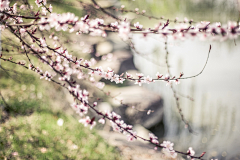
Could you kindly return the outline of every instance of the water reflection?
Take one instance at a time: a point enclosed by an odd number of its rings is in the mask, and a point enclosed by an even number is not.
[[[165,135],[164,139],[169,140],[175,143],[175,149],[183,150],[187,151],[188,147],[192,147],[196,150],[198,155],[205,151],[207,152],[206,157],[209,158],[217,156],[221,159],[230,159],[239,155],[240,145],[239,134],[240,136],[240,127],[238,123],[240,122],[240,82],[240,44],[238,41],[236,47],[233,41],[228,41],[223,43],[219,42],[213,42],[207,41],[203,42],[197,39],[182,41],[168,40],[170,72],[174,75],[178,76],[183,71],[185,76],[190,76],[195,75],[201,71],[205,63],[210,43],[212,44],[212,49],[208,63],[203,73],[195,78],[185,80],[181,80],[181,84],[177,86],[174,85],[178,92],[184,95],[188,95],[192,97],[194,101],[181,97],[180,102],[185,117],[190,123],[197,135],[190,134],[187,129],[184,129],[184,125],[181,121],[175,103],[171,89],[167,87],[165,82],[158,82],[144,86],[162,95],[165,105],[164,104],[165,115],[164,119],[165,131]],[[155,77],[156,71],[163,74],[167,73],[166,67],[162,67],[165,63],[164,39],[161,39],[156,36],[149,37],[145,39],[141,37],[143,35],[135,35],[133,38],[137,50],[146,55],[134,55],[134,61],[136,66],[143,74]],[[158,62],[162,66],[158,66],[150,61]]]

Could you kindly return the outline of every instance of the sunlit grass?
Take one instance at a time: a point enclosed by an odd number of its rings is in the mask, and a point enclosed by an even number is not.
[[[8,121],[0,126],[0,155],[3,155],[0,158],[6,158],[10,159],[14,157],[22,159],[117,159],[118,154],[114,150],[114,148],[106,144],[101,137],[96,134],[95,131],[92,131],[87,128],[85,128],[80,124],[73,118],[60,113],[54,114],[50,112],[34,112],[31,116],[27,116],[13,117]],[[57,126],[57,120],[61,117],[64,121],[62,126]]]

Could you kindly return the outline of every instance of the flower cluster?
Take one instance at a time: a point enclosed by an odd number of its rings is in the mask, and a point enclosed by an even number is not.
[[[41,79],[45,79],[53,82],[67,89],[72,96],[74,97],[75,101],[71,106],[82,118],[78,121],[85,126],[90,126],[91,130],[96,124],[95,120],[98,115],[98,122],[102,124],[109,120],[114,131],[125,134],[130,142],[139,138],[152,144],[157,147],[161,147],[165,157],[173,159],[177,158],[177,153],[173,148],[174,144],[168,141],[164,141],[160,144],[157,137],[150,132],[149,139],[142,138],[134,131],[132,126],[125,123],[117,113],[107,111],[103,112],[99,111],[96,102],[91,105],[89,101],[89,92],[85,89],[81,89],[76,79],[81,80],[86,80],[95,86],[101,89],[104,87],[105,83],[99,81],[95,76],[99,76],[117,84],[122,83],[126,80],[134,81],[136,85],[148,84],[157,80],[161,80],[170,84],[172,80],[178,85],[183,76],[183,72],[177,77],[164,76],[158,72],[155,79],[142,73],[137,73],[135,78],[129,73],[118,75],[110,68],[104,71],[102,67],[97,65],[97,61],[93,58],[86,60],[72,56],[69,52],[62,44],[58,43],[61,39],[52,33],[49,37],[53,42],[53,48],[47,43],[48,39],[42,35],[45,32],[41,32],[42,37],[37,37],[38,30],[43,31],[43,30],[68,31],[69,33],[84,34],[88,34],[91,36],[99,36],[106,37],[108,32],[116,32],[122,40],[126,41],[131,38],[132,33],[137,32],[143,33],[145,37],[149,34],[158,34],[164,37],[171,35],[175,39],[179,39],[183,40],[193,37],[199,37],[202,39],[217,39],[224,40],[229,38],[234,40],[240,34],[239,23],[235,22],[229,22],[226,26],[219,23],[201,22],[193,25],[186,18],[184,23],[179,24],[170,29],[170,22],[168,19],[165,24],[159,23],[156,27],[145,29],[139,22],[135,23],[133,28],[129,21],[120,19],[116,22],[105,24],[104,20],[99,18],[91,19],[89,15],[80,18],[71,13],[64,13],[62,14],[52,13],[52,6],[47,7],[46,0],[36,0],[35,2],[39,8],[39,12],[33,14],[33,17],[19,15],[17,9],[17,2],[10,8],[8,0],[0,0],[0,8],[2,24],[0,27],[1,32],[5,29],[9,30],[21,43],[20,52],[25,53],[30,64],[29,67],[25,67],[26,62],[14,62],[12,57],[7,59],[2,57],[2,53],[0,53],[0,58],[4,60],[30,69],[39,74]],[[38,58],[40,62],[47,65],[52,70],[43,72],[40,68],[35,66],[27,54]],[[186,153],[178,152],[193,158],[195,154],[191,146]],[[102,60],[111,60],[113,56],[109,52],[106,56],[102,56]],[[89,109],[95,112],[97,116],[92,118],[88,117]],[[90,53],[92,48],[84,47],[84,53]],[[25,24],[23,19],[33,19],[33,22]],[[21,5],[20,10],[25,10],[29,7],[26,5]],[[147,115],[154,111],[148,110]],[[140,12],[137,7],[134,12]],[[206,153],[204,152],[199,158],[200,158]],[[64,123],[60,121],[59,124],[61,125]]]
[[[193,160],[195,159],[190,157],[195,155],[195,151],[191,148],[193,147],[189,147],[188,151],[187,152],[189,156],[188,157],[188,158],[192,158],[190,159]]]
[[[9,9],[9,3],[11,3],[7,0],[0,0],[0,11],[3,11]]]
[[[165,148],[162,149],[162,150],[165,155],[166,158],[171,158],[175,159],[177,157],[177,153],[173,149],[174,144],[169,141],[162,141],[164,142],[160,145]]]
[[[80,123],[84,124],[85,127],[89,125],[90,125],[90,129],[92,129],[96,124],[97,123],[93,120],[96,118],[89,119],[91,118],[88,116],[84,118],[79,120],[79,124]]]
[[[125,41],[129,39],[130,35],[131,28],[130,27],[130,23],[128,22],[121,22],[121,25],[118,26],[119,30],[119,37],[123,39]]]
[[[123,83],[125,79],[120,76],[121,75],[115,74],[114,75],[114,71],[110,68],[108,66],[108,71],[105,72],[102,68],[101,66],[99,67],[98,67],[95,69],[90,71],[89,73],[91,76],[95,75],[100,76],[105,79],[108,80],[112,81],[110,82],[115,82],[116,84],[121,83]]]

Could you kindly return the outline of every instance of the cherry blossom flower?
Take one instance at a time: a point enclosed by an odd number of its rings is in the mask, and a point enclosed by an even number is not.
[[[175,82],[176,85],[180,84],[180,80],[178,79],[176,79]]]
[[[90,67],[91,66],[91,62],[86,60],[85,59],[84,64],[86,67]]]
[[[35,0],[35,2],[38,7],[42,6],[42,2],[45,6],[46,4],[46,0]]]
[[[157,139],[159,138],[157,137],[152,133],[149,133],[149,137],[151,142],[155,144],[159,144],[159,141]]]
[[[174,150],[172,151],[166,150],[168,149],[163,148],[162,151],[164,154],[164,158],[169,159],[176,159],[177,158],[177,154]]]
[[[51,4],[50,3],[49,8],[49,9],[51,13],[53,8]]]
[[[158,72],[157,71],[156,75],[158,79],[162,78],[164,76]]]
[[[137,132],[130,131],[128,132],[132,133],[127,135],[128,139],[128,141],[133,141],[137,139],[136,137],[137,133]]]
[[[127,79],[130,78],[134,77],[133,76],[127,72],[126,73]]]
[[[112,27],[117,27],[118,26],[118,22],[117,21],[112,23],[111,24]]]
[[[9,3],[11,3],[7,0],[0,0],[0,11],[8,10],[9,8]]]
[[[17,12],[17,4],[16,2],[13,6],[12,10],[15,15]],[[20,7],[21,9],[21,6]]]
[[[90,119],[90,117],[88,116],[84,118],[79,120],[79,123],[82,123],[86,128],[89,124],[90,125],[90,129],[91,129],[96,125],[96,121],[95,123],[94,118]]]
[[[52,76],[48,71],[44,71],[46,72],[40,77],[40,79],[45,78],[45,80],[46,80],[50,81],[52,77]]]
[[[142,29],[143,25],[140,25],[138,21],[137,23],[134,23],[134,26],[138,29]]]
[[[45,15],[47,14],[47,9],[44,7],[42,7],[42,14]]]
[[[142,73],[136,73],[136,75],[137,75],[139,79],[143,77],[145,75]]]
[[[24,37],[24,35],[26,31],[27,30],[23,28],[22,27],[19,31],[22,37],[23,35]]]
[[[122,23],[118,26],[119,28],[119,37],[123,39],[124,41],[128,40],[128,39],[130,35],[130,23],[128,22],[123,22],[125,21],[121,22]]]
[[[170,77],[167,73],[164,79],[166,80],[164,81],[168,81],[170,78]]]
[[[134,81],[136,82],[133,84],[139,84],[137,85],[142,86],[142,83],[144,83],[144,80],[139,79]]]
[[[156,81],[152,80],[152,78],[148,76],[146,77],[144,77],[144,82],[148,84],[151,82],[155,82]]]
[[[106,119],[102,118],[101,119],[100,118],[98,122],[102,124],[105,124],[105,120]]]
[[[172,151],[173,150],[173,146],[174,144],[169,141],[162,141],[164,142],[160,145],[166,148],[165,149],[169,150],[167,151]]]
[[[45,39],[41,38],[40,39],[40,43],[42,47],[47,47],[47,45]]]
[[[5,25],[0,25],[0,31],[4,31],[5,27]]]
[[[192,158],[190,156],[194,156],[195,155],[195,151],[191,148],[193,147],[189,147],[188,152],[187,150],[188,155],[191,155],[189,156],[188,156],[188,158]],[[192,160],[194,160],[193,157]]]

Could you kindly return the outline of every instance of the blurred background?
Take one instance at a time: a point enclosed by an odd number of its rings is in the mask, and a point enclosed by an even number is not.
[[[82,87],[90,91],[92,103],[97,97],[99,110],[109,109],[121,114],[125,122],[133,125],[135,130],[142,136],[148,138],[148,133],[153,132],[161,140],[168,140],[174,143],[174,150],[187,151],[189,147],[193,147],[197,156],[206,151],[205,159],[239,159],[240,142],[238,138],[240,131],[239,121],[240,113],[239,109],[240,95],[239,89],[240,69],[239,63],[240,57],[240,40],[217,41],[201,40],[197,38],[189,40],[173,40],[169,36],[168,45],[170,70],[171,74],[177,76],[182,72],[187,76],[196,75],[201,71],[206,61],[210,43],[212,48],[207,65],[202,74],[195,78],[184,80],[178,85],[172,84],[178,94],[181,107],[185,118],[193,129],[194,133],[189,133],[179,115],[173,94],[169,86],[167,87],[165,82],[157,82],[139,87],[128,81],[120,85],[101,80],[106,84],[103,90],[97,88],[87,81],[78,81]],[[96,126],[96,130],[89,130],[76,122],[79,118],[69,105],[74,101],[66,91],[48,82],[43,81],[35,74],[5,62],[1,61],[0,76],[0,103],[1,109],[0,114],[1,118],[0,133],[0,158],[15,159],[115,159],[121,154],[123,159],[159,159],[159,153],[152,151],[153,147],[141,142],[136,142],[129,144],[126,139],[112,133],[109,124]],[[167,75],[167,70],[165,62],[165,40],[158,35],[149,35],[145,37],[141,34],[134,34],[131,39],[135,46],[135,50],[130,49],[129,44],[122,41],[116,33],[107,33],[107,38],[93,37],[86,35],[75,36],[64,32],[58,32],[59,42],[75,56],[90,59],[94,57],[97,61],[96,66],[111,67],[115,72],[120,74],[126,72],[133,74],[140,72],[155,78],[157,72]],[[176,16],[182,22],[186,17],[196,22],[204,21],[219,22],[226,24],[230,21],[239,21],[239,2],[235,0],[145,0],[120,0],[103,0],[96,2],[110,13],[144,25],[145,28],[153,26],[165,20],[157,20],[131,12],[121,12],[112,8],[124,5],[126,10],[146,10],[146,15],[175,20]],[[95,8],[91,1],[62,0],[58,1],[49,0],[47,4],[52,4],[54,12],[60,13],[71,12],[80,17],[90,13],[91,18],[105,18],[105,23],[114,22],[111,18],[106,18],[104,14]],[[17,49],[22,46],[16,42],[4,31],[1,35],[3,56],[12,56],[17,60],[28,61]],[[34,1],[24,1],[20,2],[32,4],[37,11]],[[34,62],[44,68],[37,60],[33,58]],[[44,31],[44,33],[49,35],[53,32]],[[27,15],[28,10],[20,12]],[[147,110],[153,111],[147,116]],[[101,137],[109,139],[104,141]],[[92,117],[95,113],[89,113]]]

